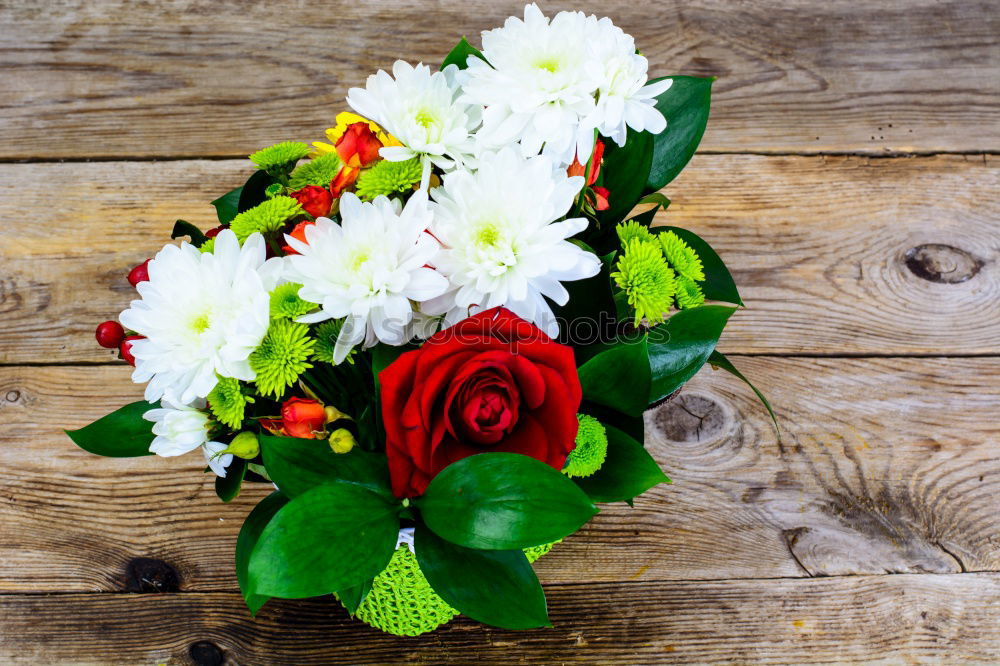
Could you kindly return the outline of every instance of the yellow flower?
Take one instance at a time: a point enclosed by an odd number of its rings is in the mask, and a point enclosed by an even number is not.
[[[318,141],[312,143],[314,150],[308,157],[314,158],[320,155],[336,152],[336,144],[347,130],[348,126],[360,122],[365,122],[384,146],[399,146],[403,145],[396,138],[384,130],[376,123],[354,113],[345,111],[336,115],[336,127],[327,129],[325,133],[327,138],[333,143],[327,143]]]

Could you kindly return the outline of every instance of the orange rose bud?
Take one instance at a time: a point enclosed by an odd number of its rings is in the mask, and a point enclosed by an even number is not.
[[[595,186],[592,188],[596,201],[594,202],[596,210],[601,211],[605,210],[609,208],[609,203],[608,199],[610,192],[605,188],[599,186]]]
[[[348,126],[346,130],[336,143],[336,151],[346,165],[355,169],[368,166],[379,159],[379,149],[384,146],[366,122],[357,122]]]
[[[308,244],[305,234],[305,230],[309,226],[316,223],[312,221],[301,221],[296,225],[288,235],[305,244]],[[289,245],[286,244],[282,246],[282,250],[288,255],[300,254]]]
[[[315,218],[323,217],[329,214],[333,200],[331,193],[326,188],[313,185],[309,185],[291,193],[290,196],[295,199],[302,205],[303,209]]]
[[[339,198],[345,189],[353,185],[356,181],[360,173],[360,168],[353,168],[349,166],[345,166],[340,171],[330,185],[330,189],[334,198]]]
[[[590,161],[590,167],[586,184],[589,186],[595,183],[599,174],[604,152],[604,143],[598,138],[595,143],[594,151]],[[576,176],[584,176],[586,171],[586,167],[575,155],[573,163],[567,169],[567,175],[571,177]]]
[[[293,397],[283,403],[281,413],[284,431],[291,437],[304,438],[325,438],[325,430],[326,412],[323,404],[315,400]]]

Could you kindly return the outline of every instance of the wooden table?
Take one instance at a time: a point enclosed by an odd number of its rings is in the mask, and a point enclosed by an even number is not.
[[[461,619],[418,639],[397,639],[354,622],[331,600],[273,603],[253,620],[243,606],[232,569],[238,526],[263,489],[223,506],[195,455],[179,459],[100,460],[75,448],[60,429],[79,426],[142,394],[125,367],[93,342],[93,327],[125,307],[132,294],[124,273],[160,247],[177,217],[211,227],[209,200],[243,181],[250,151],[277,140],[321,138],[351,85],[398,57],[437,63],[461,33],[472,37],[520,9],[516,1],[363,2],[134,2],[1,0],[0,5],[0,604],[0,663],[137,663],[528,662],[999,662],[1000,646],[1000,148],[1000,11],[989,0],[723,2],[719,0],[613,1],[580,6],[613,16],[650,58],[652,72],[716,75],[713,115],[700,153],[666,192],[673,201],[668,220],[705,236],[733,268],[749,307],[735,316],[719,347],[774,401],[785,431],[781,445],[749,390],[724,374],[703,370],[675,402],[648,414],[648,446],[675,481],[626,506],[613,506],[538,563],[556,627],[528,632],[500,631]]]

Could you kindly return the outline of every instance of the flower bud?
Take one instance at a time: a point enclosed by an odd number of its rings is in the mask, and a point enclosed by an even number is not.
[[[326,416],[324,406],[319,401],[293,397],[283,403],[281,413],[284,429],[288,436],[300,438],[312,438],[325,437],[324,425]]]
[[[315,224],[315,222],[306,220],[296,224],[292,231],[286,234],[305,244],[308,244],[305,234],[305,230],[311,225]],[[282,248],[286,255],[294,255],[299,253],[289,245],[285,243]]]
[[[131,350],[132,344],[137,340],[144,339],[144,336],[136,335],[125,337],[119,345],[119,349],[120,357],[130,365],[134,367],[136,363],[135,358]]]
[[[329,438],[329,444],[334,453],[343,454],[350,452],[357,443],[352,433],[345,428],[341,428],[334,431]]]
[[[343,418],[350,418],[348,415],[342,412],[334,406],[328,405],[325,408],[325,422],[328,424]]]
[[[230,453],[240,458],[249,460],[255,458],[258,454],[260,450],[259,442],[256,433],[245,431],[238,434],[230,443],[223,453]]]
[[[223,230],[227,228],[227,225],[220,225],[205,232],[206,238],[214,238]]]
[[[293,192],[289,195],[300,203],[304,210],[315,218],[327,216],[330,212],[333,202],[333,198],[329,190],[323,187],[313,185],[309,185]]]
[[[125,338],[125,332],[122,326],[118,322],[109,320],[98,325],[95,332],[95,336],[98,343],[101,347],[112,349],[117,348]]]
[[[129,283],[135,288],[139,283],[144,282],[149,280],[148,265],[151,259],[148,259],[136,266],[130,271],[127,277]]]
[[[383,143],[379,140],[366,121],[351,123],[336,141],[336,150],[339,156],[345,164],[355,169],[368,166],[379,159],[379,150],[383,147]]]

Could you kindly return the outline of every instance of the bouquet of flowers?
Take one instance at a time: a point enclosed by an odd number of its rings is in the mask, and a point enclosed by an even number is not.
[[[730,273],[708,244],[690,231],[650,223],[671,202],[660,192],[693,155],[708,119],[711,79],[677,76],[647,80],[647,62],[630,37],[608,19],[564,11],[548,20],[534,4],[482,36],[481,51],[462,38],[438,69],[399,61],[351,90],[324,143],[280,142],[249,155],[256,168],[244,184],[214,201],[219,225],[207,231],[178,220],[171,237],[191,240],[168,245],[127,275],[139,295],[118,318],[98,325],[96,339],[134,367],[133,381],[146,384],[144,398],[68,435],[82,448],[104,456],[177,456],[200,449],[221,501],[233,501],[245,483],[266,483],[275,489],[250,512],[236,542],[237,579],[252,613],[270,599],[334,595],[353,615],[385,631],[408,636],[430,631],[458,613],[501,628],[548,626],[545,596],[530,563],[598,513],[596,503],[627,502],[667,478],[643,446],[642,413],[672,395],[707,362],[744,378],[714,347],[728,319],[742,303]]]

